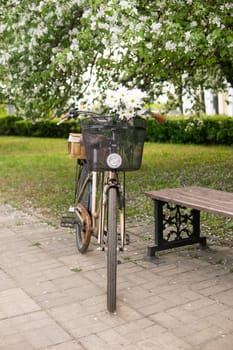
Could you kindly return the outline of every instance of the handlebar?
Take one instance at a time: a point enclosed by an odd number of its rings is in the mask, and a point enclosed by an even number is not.
[[[59,125],[70,119],[79,119],[77,118],[81,115],[87,115],[100,116],[101,114],[94,112],[84,110],[80,110],[77,108],[73,108],[75,109],[70,110],[68,114],[62,117],[60,121],[56,124]]]
[[[79,117],[81,115],[102,116],[100,115],[102,114],[85,110],[80,110],[77,108],[72,108],[67,115],[63,116],[59,122],[56,124],[59,125],[70,119],[75,119]],[[156,112],[148,111],[148,115],[149,113],[159,124],[163,124],[166,122],[166,118],[161,115],[161,114]]]

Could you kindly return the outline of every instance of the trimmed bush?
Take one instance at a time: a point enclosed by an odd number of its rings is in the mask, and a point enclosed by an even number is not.
[[[153,119],[148,118],[146,132],[146,141],[153,142],[187,143],[200,144],[218,144],[233,145],[233,118],[225,116],[198,116],[184,117],[186,116],[172,117],[168,116],[166,123],[162,124],[162,125]],[[58,126],[57,123],[58,120],[43,120],[36,122],[12,116],[0,118],[0,135],[30,136],[35,137],[67,138],[70,132],[80,132],[80,123],[73,120],[64,123]]]
[[[77,122],[72,120],[64,123],[58,126],[57,124],[58,120],[43,120],[36,122],[28,120],[25,120],[21,118],[11,116],[11,117],[0,118],[0,135],[28,136],[33,137],[40,137],[63,138],[67,138],[70,132],[80,132],[80,124]]]
[[[225,116],[195,116],[187,117],[181,116],[179,117],[168,117],[166,123],[160,126],[154,119],[149,119],[147,123],[146,141],[153,142],[187,143],[200,144],[218,144],[233,145],[233,118]]]
[[[16,125],[15,123],[21,119],[20,117],[10,116],[6,116],[8,117],[4,117],[0,118],[0,135],[15,135],[15,129]]]

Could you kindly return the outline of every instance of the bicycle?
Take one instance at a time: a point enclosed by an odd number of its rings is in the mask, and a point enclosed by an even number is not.
[[[77,158],[77,167],[75,179],[75,188],[74,205],[69,209],[75,215],[72,217],[63,217],[61,222],[62,226],[74,226],[76,234],[76,242],[78,251],[83,254],[87,251],[92,235],[98,240],[99,250],[106,250],[107,254],[107,308],[110,313],[115,312],[116,308],[117,255],[119,251],[124,250],[126,244],[128,244],[128,237],[125,231],[125,171],[137,170],[141,164],[144,140],[146,121],[142,118],[138,117],[134,118],[129,121],[118,121],[114,118],[100,115],[96,113],[73,109],[58,124],[72,118],[76,119],[85,114],[88,117],[81,120],[82,135],[78,134],[76,142],[71,134],[69,147],[70,146],[71,157]]]
[[[143,118],[138,117],[134,118],[129,121],[118,121],[114,118],[110,117],[102,116],[96,113],[74,109],[67,115],[63,118],[61,122],[71,118],[77,118],[83,114],[89,117],[81,121],[82,135],[78,135],[78,141],[69,143],[76,148],[73,155],[77,160],[77,167],[75,185],[75,193],[74,206],[70,209],[76,216],[71,220],[64,217],[63,226],[72,223],[76,230],[76,241],[77,247],[80,253],[85,253],[90,243],[91,236],[97,237],[99,246],[98,250],[107,250],[107,308],[109,312],[114,312],[116,308],[117,252],[123,250],[128,241],[128,239],[125,229],[125,171],[131,171],[139,169],[141,164],[144,141],[146,122]],[[149,112],[161,125],[167,120],[158,113]],[[120,231],[118,235],[117,225],[118,221]]]

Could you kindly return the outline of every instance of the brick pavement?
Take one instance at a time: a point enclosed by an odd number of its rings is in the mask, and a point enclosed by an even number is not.
[[[117,312],[113,316],[106,312],[106,253],[97,251],[94,242],[85,256],[77,253],[73,234],[67,229],[51,226],[43,222],[38,218],[16,210],[7,205],[0,204],[0,350],[103,350],[107,349],[138,350],[192,350],[218,350],[233,350],[233,280],[232,265],[219,257],[231,256],[232,249],[218,246],[203,252],[196,247],[179,249],[160,254],[160,264],[153,264],[143,260],[153,224],[128,223],[128,231],[132,240],[126,252],[120,254],[120,263],[118,267],[117,298]]]

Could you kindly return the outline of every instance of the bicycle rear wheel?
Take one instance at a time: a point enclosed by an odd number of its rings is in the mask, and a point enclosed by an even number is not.
[[[117,269],[117,189],[114,187],[110,187],[108,195],[108,230],[107,253],[107,308],[109,312],[114,312],[116,309],[116,291]]]
[[[77,181],[76,188],[75,203],[81,203],[87,210],[89,213],[91,210],[91,201],[92,183],[86,162],[81,162],[80,167]]]
[[[77,217],[75,228],[76,238],[76,242],[77,248],[80,253],[85,253],[88,248],[90,242],[91,236],[91,226],[90,209],[91,197],[92,183],[88,176],[89,175],[86,163],[84,163],[81,168],[78,179],[77,189],[76,196],[77,200],[75,206],[75,213]]]
[[[80,203],[76,206],[75,212],[77,216],[77,223],[75,228],[76,230],[76,244],[78,249],[80,253],[85,253],[89,245],[91,236],[91,221],[90,216],[88,212],[84,206]]]

